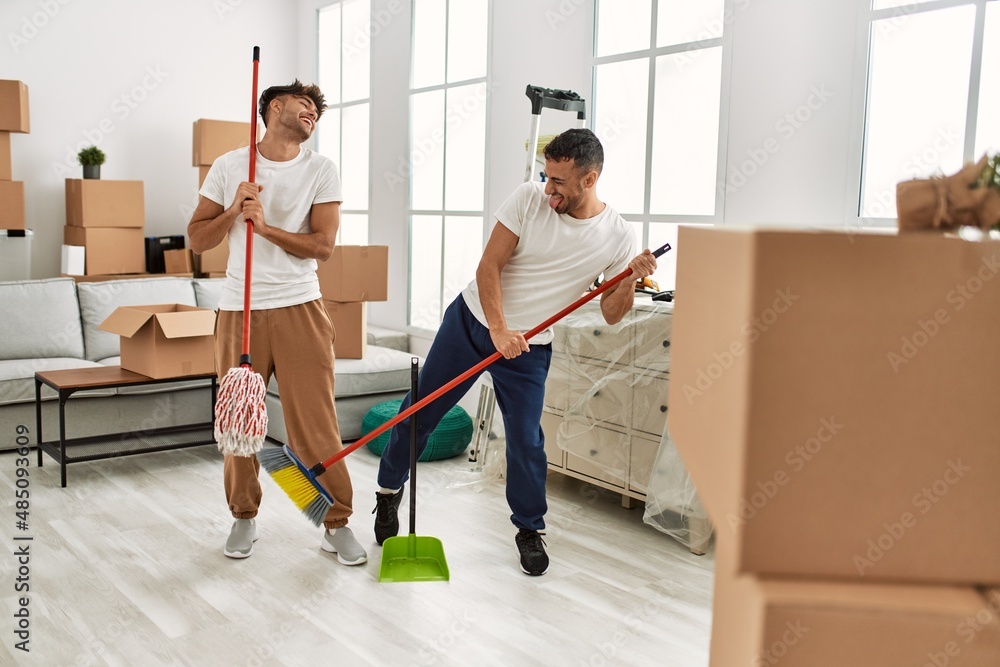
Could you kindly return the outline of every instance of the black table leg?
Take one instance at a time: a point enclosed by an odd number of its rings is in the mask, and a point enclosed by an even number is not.
[[[65,417],[65,405],[70,393],[59,390],[59,403],[60,457],[61,479],[61,487],[65,488],[67,484],[66,457],[66,440]]]
[[[43,440],[42,433],[42,418],[41,395],[41,389],[42,383],[36,376],[35,381],[35,398],[36,420],[36,425],[37,463],[38,467],[43,467],[42,444]]]

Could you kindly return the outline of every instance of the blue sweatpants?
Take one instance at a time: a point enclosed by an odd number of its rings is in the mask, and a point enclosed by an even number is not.
[[[515,527],[542,531],[547,507],[545,491],[547,464],[540,421],[543,407],[544,386],[551,359],[551,345],[530,345],[530,351],[510,360],[501,358],[485,369],[491,374],[497,403],[503,418],[506,435],[506,497],[512,513],[511,520]],[[473,315],[460,294],[448,308],[418,378],[419,397],[425,397],[496,351],[487,329]],[[382,454],[377,483],[384,488],[400,488],[409,476],[410,417],[396,425]],[[449,410],[466,394],[477,379],[473,376],[416,413],[418,428],[418,457],[425,448],[430,434]],[[402,402],[400,413],[412,404],[409,392]]]

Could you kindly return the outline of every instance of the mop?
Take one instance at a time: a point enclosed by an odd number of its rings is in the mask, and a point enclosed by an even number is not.
[[[479,373],[494,362],[503,357],[499,350],[444,385],[413,404],[355,442],[329,458],[311,467],[305,466],[287,446],[264,450],[258,453],[259,462],[304,514],[317,526],[321,525],[327,511],[333,504],[333,499],[316,479],[333,465],[463,382]],[[628,277],[633,271],[628,268],[524,334],[525,341],[529,339]],[[658,258],[670,250],[672,246],[668,243],[653,251],[653,256]]]
[[[221,381],[215,409],[215,420],[214,433],[219,449],[223,454],[250,457],[262,448],[267,429],[267,417],[265,403],[266,386],[261,375],[253,370],[250,352],[250,328],[251,310],[250,297],[254,233],[252,220],[246,219],[246,246],[244,282],[244,301],[242,331],[242,352],[238,366],[230,369]],[[250,123],[249,183],[255,182],[256,130],[259,47],[255,46],[253,50],[252,107]]]

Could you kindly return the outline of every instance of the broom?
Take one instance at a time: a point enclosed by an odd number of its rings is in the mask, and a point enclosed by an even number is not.
[[[316,479],[333,465],[430,403],[501,358],[502,354],[497,351],[395,416],[338,453],[310,468],[306,467],[286,445],[281,448],[271,448],[257,453],[259,462],[304,514],[317,526],[321,525],[328,509],[334,504],[332,497]],[[525,341],[529,339],[628,277],[633,271],[628,268],[524,334]],[[657,258],[669,251],[672,247],[667,243],[651,253]]]
[[[253,370],[250,352],[250,327],[251,311],[250,298],[254,233],[252,220],[246,219],[246,246],[244,282],[244,301],[242,335],[242,352],[238,366],[230,369],[221,382],[215,409],[215,421],[214,434],[219,449],[223,454],[247,457],[253,455],[262,448],[267,429],[267,417],[265,403],[266,386],[261,375]],[[259,47],[255,46],[253,50],[252,105],[250,124],[249,182],[255,182],[256,129]]]

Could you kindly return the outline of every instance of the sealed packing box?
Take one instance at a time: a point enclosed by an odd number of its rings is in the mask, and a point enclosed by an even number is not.
[[[210,166],[220,156],[235,149],[248,146],[250,139],[250,124],[246,122],[239,122],[204,119],[200,119],[193,122],[193,166]]]
[[[134,181],[91,179],[66,179],[65,185],[67,225],[84,227],[116,227],[143,228],[145,223],[144,208],[144,181]]]
[[[198,185],[199,189],[202,187],[205,180],[211,167],[209,166],[199,166],[199,176]]]
[[[11,151],[10,132],[0,131],[0,181],[8,181],[12,180],[12,158]]]
[[[1000,413],[993,403],[1000,394],[1000,350],[991,333],[1000,329],[1000,242],[973,243],[933,234],[907,235],[680,227],[676,305],[674,313],[669,396],[671,434],[718,532],[732,536],[738,572],[876,581],[966,584],[1000,584],[1000,525],[991,508],[1000,507]]]
[[[388,265],[388,246],[336,246],[329,260],[318,263],[317,273],[323,300],[342,302],[387,301]]]
[[[66,225],[64,229],[64,241],[66,245],[82,246],[86,247],[86,274],[124,274],[143,273],[145,269],[143,230],[139,228],[91,228]]]
[[[361,302],[341,303],[323,300],[324,305],[332,320],[335,331],[334,349],[336,357],[340,359],[362,359],[367,351],[367,307],[365,303]]]
[[[196,256],[197,272],[202,274],[217,273],[225,273],[228,267],[229,249],[228,238],[224,238],[218,246]]]
[[[0,131],[30,133],[29,101],[28,88],[23,82],[14,80],[0,80]]]
[[[165,250],[163,253],[163,258],[165,273],[169,274],[186,273],[193,273],[193,263],[192,254],[189,249],[175,249],[173,250]]]
[[[0,181],[0,229],[11,230],[26,230],[25,202],[24,185],[23,181]]]
[[[893,584],[851,583],[794,579],[764,579],[731,571],[731,538],[721,536],[716,547],[716,568],[710,661],[711,667],[754,667],[773,664],[783,667],[822,667],[910,665],[917,667],[981,667],[1000,664],[1000,592],[966,587]]]
[[[121,336],[121,367],[156,379],[211,373],[215,372],[214,353],[214,334],[215,314],[214,310],[178,304],[118,307],[98,328]]]

